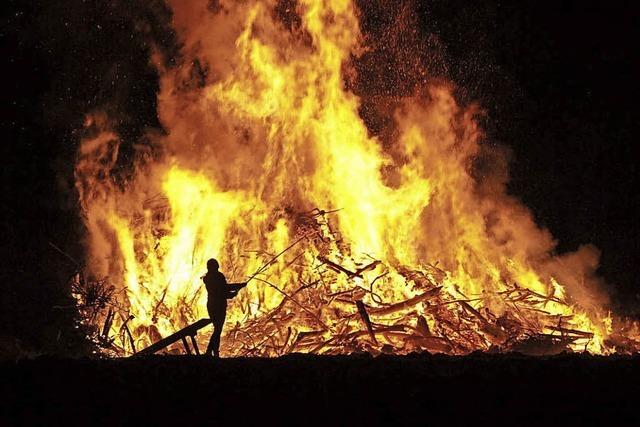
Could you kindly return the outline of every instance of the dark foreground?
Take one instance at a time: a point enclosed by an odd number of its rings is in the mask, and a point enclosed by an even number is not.
[[[144,425],[223,425],[257,423],[268,425],[296,424],[357,425],[403,424],[428,425],[586,425],[640,425],[640,357],[595,357],[583,355],[562,355],[544,358],[510,355],[476,354],[464,357],[413,355],[403,357],[354,355],[341,357],[326,357],[294,355],[273,359],[233,359],[213,360],[192,356],[158,356],[136,359],[104,360],[72,360],[44,358],[27,361],[1,363],[2,412],[0,425],[119,425],[133,423]]]

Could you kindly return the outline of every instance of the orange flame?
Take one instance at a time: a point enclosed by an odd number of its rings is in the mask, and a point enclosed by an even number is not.
[[[155,150],[137,149],[134,174],[126,181],[115,179],[120,140],[101,113],[90,116],[86,125],[95,135],[82,141],[76,166],[77,186],[88,232],[88,269],[94,279],[107,279],[118,291],[113,329],[121,331],[126,323],[138,350],[206,315],[206,294],[201,281],[207,259],[216,256],[230,281],[246,280],[270,258],[298,242],[275,261],[231,303],[222,354],[278,355],[291,350],[336,353],[359,350],[406,352],[421,349],[458,353],[510,345],[534,334],[559,338],[576,331],[568,347],[600,354],[616,351],[610,340],[614,326],[596,286],[597,251],[587,245],[572,255],[553,256],[554,242],[549,233],[536,226],[528,209],[506,194],[504,180],[491,174],[480,181],[472,171],[473,162],[485,148],[478,144],[481,132],[474,118],[477,109],[456,104],[449,84],[430,84],[388,112],[395,128],[393,145],[388,146],[370,135],[358,112],[360,100],[345,88],[343,75],[351,57],[362,51],[357,11],[350,0],[299,1],[295,10],[301,25],[287,29],[274,12],[275,1],[217,2],[217,11],[207,10],[207,1],[174,1],[174,24],[183,41],[184,66],[162,71],[158,110],[166,135],[149,135]],[[368,310],[373,323],[369,335],[358,318],[357,300]],[[116,343],[119,354],[133,351],[127,340]],[[188,60],[197,60],[202,73],[194,74]]]

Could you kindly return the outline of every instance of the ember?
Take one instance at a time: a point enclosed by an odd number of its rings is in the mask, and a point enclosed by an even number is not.
[[[182,66],[162,70],[158,113],[167,135],[147,134],[150,144],[137,146],[133,170],[124,172],[117,162],[121,141],[104,113],[94,112],[86,118],[86,135],[77,155],[76,182],[88,232],[88,266],[74,278],[74,291],[81,310],[107,354],[130,355],[206,316],[206,295],[201,280],[207,259],[216,257],[232,282],[254,279],[230,306],[222,349],[225,356],[277,356],[293,352],[336,354],[361,351],[403,354],[422,350],[462,355],[477,350],[547,354],[569,349],[602,354],[639,349],[640,329],[609,314],[595,274],[598,252],[588,245],[569,255],[554,256],[555,243],[548,232],[536,226],[528,209],[506,193],[504,179],[495,171],[479,179],[473,162],[482,155],[481,131],[475,119],[478,107],[457,105],[449,83],[428,83],[409,98],[397,99],[388,113],[390,143],[370,133],[359,114],[360,99],[346,88],[346,76],[355,72],[349,61],[366,50],[358,28],[358,12],[350,0],[299,1],[294,11],[300,24],[285,26],[274,1],[218,2],[212,13],[205,2],[173,2],[175,27],[184,42]],[[198,337],[201,349],[207,337]]]

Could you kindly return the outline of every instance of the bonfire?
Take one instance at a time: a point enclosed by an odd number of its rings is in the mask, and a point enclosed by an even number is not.
[[[356,352],[404,354],[414,352],[465,354],[475,351],[518,351],[535,355],[584,350],[598,355],[639,350],[639,326],[610,313],[597,271],[598,251],[587,244],[574,253],[557,254],[551,233],[537,226],[530,211],[506,191],[506,161],[500,151],[485,141],[478,120],[480,106],[458,104],[453,84],[427,77],[413,82],[413,92],[378,98],[352,89],[358,77],[354,62],[370,49],[359,28],[360,10],[350,0],[250,1],[185,2],[172,0],[174,30],[183,43],[180,59],[170,67],[158,52],[151,57],[159,72],[158,116],[164,132],[150,131],[133,147],[134,158],[122,160],[123,138],[116,132],[115,119],[103,111],[88,112],[76,166],[76,185],[87,230],[87,263],[72,279],[74,294],[90,336],[107,355],[129,356],[206,317],[206,292],[201,281],[207,259],[215,256],[230,281],[251,281],[231,304],[221,350],[224,356],[278,356],[289,353],[340,354]],[[371,130],[362,118],[363,100],[375,105],[379,128]],[[193,348],[202,347],[208,335],[193,335]],[[165,350],[173,354],[184,351],[178,342]]]

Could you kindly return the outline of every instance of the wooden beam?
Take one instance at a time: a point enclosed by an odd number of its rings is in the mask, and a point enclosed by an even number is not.
[[[138,355],[153,354],[171,345],[182,339],[185,346],[186,351],[189,351],[186,337],[189,336],[195,341],[195,336],[199,330],[207,326],[212,323],[210,319],[204,318],[194,323],[171,335],[158,341],[135,354],[134,356]]]

